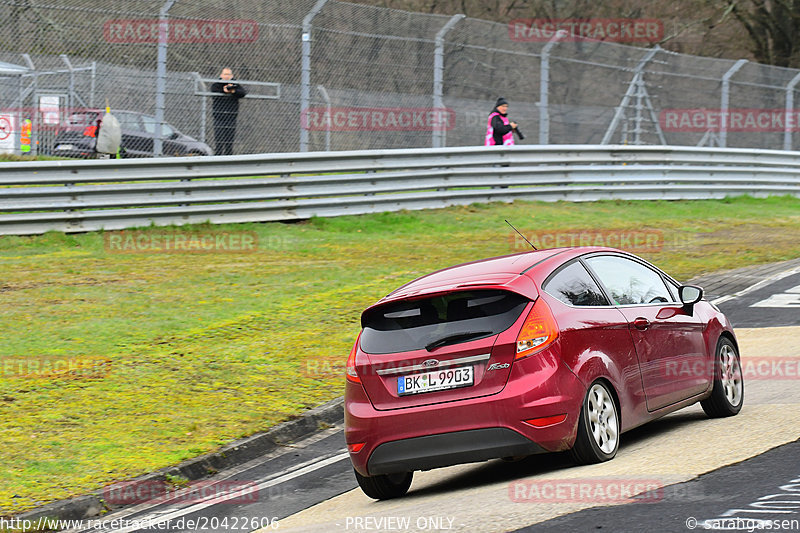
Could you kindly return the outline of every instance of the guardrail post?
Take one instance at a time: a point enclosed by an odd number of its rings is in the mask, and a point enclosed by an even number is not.
[[[448,21],[437,33],[435,37],[435,41],[433,83],[433,103],[434,113],[444,108],[443,97],[444,54],[444,37],[461,19],[465,18],[465,14],[455,14]],[[446,131],[440,128],[434,127],[432,133],[432,147],[437,148],[445,146]]]
[[[793,114],[794,100],[794,89],[797,84],[800,83],[800,72],[792,78],[792,79],[786,87],[785,92],[785,106],[784,129],[784,150],[792,150],[792,126],[789,119],[790,115]],[[793,122],[793,126],[797,128],[798,124]]]
[[[748,62],[748,60],[740,59],[724,74],[722,79],[721,98],[720,112],[721,116],[721,128],[719,140],[719,147],[727,147],[728,112],[729,106],[730,84],[730,80],[742,66]]]
[[[300,144],[299,148],[302,153],[308,151],[309,132],[303,125],[302,115],[307,109],[309,105],[310,95],[310,83],[311,67],[310,63],[312,22],[314,17],[319,13],[327,2],[327,0],[318,0],[316,4],[303,20],[302,27],[301,89],[300,104]]]

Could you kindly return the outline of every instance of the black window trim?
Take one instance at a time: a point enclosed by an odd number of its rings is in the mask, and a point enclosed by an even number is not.
[[[667,287],[670,293],[673,294],[673,299],[674,297],[676,303],[680,303],[680,290],[681,284],[674,280],[668,275],[664,274],[662,277],[665,279]],[[677,287],[674,291],[671,285],[675,285]]]

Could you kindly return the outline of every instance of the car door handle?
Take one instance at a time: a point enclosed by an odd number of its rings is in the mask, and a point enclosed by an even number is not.
[[[643,317],[637,317],[633,322],[634,327],[640,330],[646,330],[650,325],[650,321],[647,319]]]

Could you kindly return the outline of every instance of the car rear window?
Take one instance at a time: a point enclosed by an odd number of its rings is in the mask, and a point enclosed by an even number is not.
[[[373,309],[362,317],[361,349],[367,353],[378,354],[396,353],[465,342],[498,334],[512,325],[519,317],[530,300],[518,294],[499,290],[475,290],[457,292],[421,299],[395,302]]]
[[[99,116],[97,112],[74,112],[67,117],[64,124],[64,129],[72,131],[82,131],[87,126],[94,125]]]

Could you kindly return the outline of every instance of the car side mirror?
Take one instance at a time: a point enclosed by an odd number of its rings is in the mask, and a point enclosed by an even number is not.
[[[168,137],[168,139],[173,140],[178,138],[179,136],[180,135],[176,132],[172,132]]]
[[[703,298],[703,289],[697,286],[689,285],[679,287],[679,297],[686,310],[691,314],[693,310],[693,306]]]

